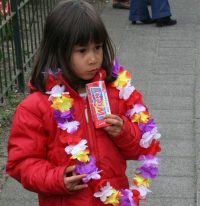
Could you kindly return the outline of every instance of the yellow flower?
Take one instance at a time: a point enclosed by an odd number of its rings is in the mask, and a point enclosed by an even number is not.
[[[79,153],[72,156],[71,159],[76,159],[80,161],[81,162],[88,162],[89,160],[89,155],[88,157],[89,151],[90,150],[86,149],[84,150]]]
[[[117,78],[113,84],[113,86],[120,88],[122,88],[126,86],[128,82],[131,78],[131,76],[129,72],[125,70],[121,70],[123,71],[120,71]]]
[[[150,179],[144,178],[138,174],[135,174],[134,179],[133,177],[133,182],[138,186],[143,185],[143,186],[148,188],[149,186],[150,188]]]
[[[131,119],[132,122],[137,122],[138,124],[141,123],[147,123],[150,117],[150,115],[146,112],[141,112],[137,114],[134,114]]]
[[[70,97],[68,94],[65,94],[60,97],[56,97],[52,99],[53,104],[51,105],[53,108],[62,112],[67,111],[71,108],[73,103],[73,99],[71,98]]]
[[[121,193],[120,192],[115,190],[116,189],[112,189],[113,192],[111,196],[110,194],[109,198],[108,196],[105,202],[103,203],[106,204],[111,204],[115,206],[118,206],[119,204],[119,197]]]
[[[150,117],[148,113],[146,112],[141,112],[140,115],[140,122],[145,123],[147,123]]]
[[[139,123],[140,121],[140,115],[138,114],[134,114],[131,119],[132,122],[136,122]]]

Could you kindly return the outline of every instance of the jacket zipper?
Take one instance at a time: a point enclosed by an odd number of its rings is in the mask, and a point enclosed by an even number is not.
[[[88,140],[88,147],[90,148],[90,152],[92,147],[93,149],[93,153],[95,154],[96,158],[96,162],[97,168],[99,164],[97,163],[99,162],[98,159],[98,153],[95,139],[93,139],[94,133],[94,128],[89,126],[91,126],[92,116],[91,118],[91,113],[89,114],[90,111],[88,110],[89,106],[89,103],[87,97],[84,101],[84,111],[86,131],[87,131],[86,133]]]
[[[84,110],[86,122],[88,125],[89,120],[88,122],[88,114],[87,105],[86,104],[84,105],[85,109]]]

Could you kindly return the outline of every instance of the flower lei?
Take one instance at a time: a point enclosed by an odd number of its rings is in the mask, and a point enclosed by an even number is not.
[[[151,179],[154,179],[158,173],[158,166],[160,159],[150,154],[147,155],[141,155],[138,160],[141,162],[141,166],[135,169],[133,180],[133,186],[129,189],[123,189],[117,190],[111,186],[109,182],[102,184],[94,194],[94,197],[99,198],[105,204],[110,204],[116,206],[136,206],[140,199],[144,199],[149,191]],[[53,86],[51,90],[46,92],[46,93],[50,95],[48,100],[52,102],[53,114],[57,123],[57,127],[69,134],[73,134],[78,130],[80,123],[75,120],[73,113],[74,113],[73,106],[74,101],[70,96],[69,92],[65,92],[65,86],[58,84]],[[97,168],[95,156],[91,155],[87,145],[87,140],[68,137],[69,135],[67,137],[67,145],[65,148],[65,152],[77,161],[76,170],[77,174],[88,174],[84,179],[83,177],[83,182],[86,183],[93,179],[94,180],[102,179],[100,174],[102,171]],[[161,136],[158,131],[154,121],[143,104],[135,104],[131,105],[132,108],[127,111],[125,115],[129,118],[132,123],[137,123],[141,131],[142,135],[140,142],[140,146],[147,149],[153,141],[157,142],[157,150],[153,153],[160,152],[159,141],[157,141]],[[129,105],[131,101],[131,97],[134,93],[135,89],[131,84],[131,74],[127,71],[115,60],[113,66],[112,75],[117,78],[111,85],[119,90],[119,98],[125,100]],[[50,70],[49,75],[49,79],[55,79],[55,75]],[[62,73],[59,70],[58,73]]]

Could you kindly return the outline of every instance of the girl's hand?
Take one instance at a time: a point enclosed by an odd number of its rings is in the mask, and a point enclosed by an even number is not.
[[[104,129],[109,135],[113,136],[113,137],[118,135],[120,133],[123,126],[123,121],[119,116],[112,114],[106,114],[105,117],[106,122],[110,124],[111,124],[111,125],[104,128]]]
[[[85,184],[82,184],[81,182],[82,178],[86,177],[87,175],[88,174],[77,175],[75,172],[75,166],[70,166],[66,168],[64,174],[64,182],[65,186],[68,190],[72,192],[73,191],[75,191],[83,189],[87,187],[89,185]]]

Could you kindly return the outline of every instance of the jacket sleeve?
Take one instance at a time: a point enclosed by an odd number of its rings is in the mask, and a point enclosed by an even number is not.
[[[120,152],[126,160],[137,160],[140,155],[145,155],[149,154],[154,155],[158,152],[160,151],[160,143],[158,140],[152,139],[150,145],[146,148],[140,146],[140,142],[142,137],[142,132],[140,128],[139,127],[139,123],[137,122],[132,122],[130,117],[131,116],[127,115],[127,111],[133,109],[134,105],[138,104],[143,105],[146,109],[147,112],[148,110],[142,100],[142,95],[136,90],[135,90],[126,101],[121,101],[124,103],[119,104],[121,108],[118,109],[122,111],[121,118],[122,118],[124,123],[121,131],[119,135],[114,137],[111,137],[113,141],[116,145],[120,151]]]
[[[64,180],[63,176],[64,172],[66,166],[56,166],[50,163],[47,159],[47,142],[48,140],[45,129],[43,128],[42,119],[37,116],[29,110],[19,105],[14,115],[10,134],[8,144],[8,159],[6,167],[6,170],[8,174],[17,180],[22,184],[24,188],[38,193],[42,193],[46,195],[57,194],[65,194],[65,195],[69,193],[64,185]]]

